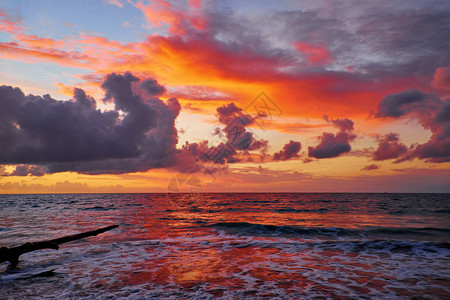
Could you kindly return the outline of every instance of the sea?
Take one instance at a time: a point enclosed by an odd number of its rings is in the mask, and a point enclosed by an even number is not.
[[[25,243],[57,238],[116,224],[120,227],[95,236],[62,244],[59,250],[48,249],[22,254],[18,267],[10,270],[7,262],[0,264],[0,299],[303,299],[450,299],[450,194],[328,193],[200,193],[120,194],[58,194],[0,195],[0,246],[11,247]]]

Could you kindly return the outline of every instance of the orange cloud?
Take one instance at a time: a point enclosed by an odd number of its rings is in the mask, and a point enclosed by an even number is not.
[[[56,49],[50,48],[43,48],[39,49],[29,48],[23,48],[16,43],[12,42],[13,43],[0,43],[0,55],[4,58],[18,60],[23,60],[31,62],[36,62],[36,59],[41,60],[54,62],[64,66],[74,67],[87,68],[92,60],[87,56],[83,54],[75,52],[67,52]]]
[[[181,34],[186,33],[186,28],[191,27],[198,29],[202,29],[206,28],[207,24],[206,18],[204,18],[199,14],[199,10],[201,7],[201,0],[193,0],[189,1],[189,5],[190,11],[177,8],[171,3],[165,0],[157,0],[147,6],[143,1],[139,1],[135,4],[135,7],[141,10],[153,27],[162,27],[165,23],[168,27],[168,31],[173,34]]]
[[[321,118],[324,113],[338,117],[356,117],[365,118],[386,94],[392,94],[413,85],[419,88],[424,85],[413,76],[406,78],[388,78],[376,81],[356,72],[344,73],[322,69],[312,72],[286,72],[284,68],[298,67],[298,62],[293,58],[277,52],[267,52],[242,45],[233,47],[221,40],[216,38],[209,27],[208,17],[201,12],[201,1],[190,1],[190,9],[183,11],[166,0],[159,0],[147,6],[142,0],[132,4],[142,11],[154,26],[169,25],[169,36],[152,35],[141,43],[123,43],[83,33],[79,37],[57,40],[22,34],[15,24],[14,35],[15,43],[0,43],[0,56],[6,58],[34,62],[41,60],[53,62],[65,66],[81,68],[94,71],[90,76],[98,79],[91,86],[99,86],[100,78],[112,72],[125,72],[131,70],[138,76],[155,78],[168,87],[195,86],[172,94],[186,100],[202,100],[208,98],[227,101],[231,99],[243,107],[262,91],[270,95],[283,111],[286,116],[297,116]],[[325,45],[308,43],[303,41],[294,42],[295,47],[307,57],[310,64],[319,67],[333,62],[334,58]],[[435,77],[440,78],[443,71],[437,70]],[[82,80],[91,80],[85,76]],[[217,95],[228,95],[223,97]]]
[[[48,38],[41,38],[35,35],[27,35],[19,34],[14,37],[14,39],[21,43],[22,48],[23,47],[40,48],[64,48],[65,44],[64,42],[60,40],[56,41],[52,39]]]
[[[175,24],[178,20],[177,16],[174,15],[174,11],[172,9],[172,5],[168,2],[163,0],[159,0],[149,6],[144,5],[143,2],[138,2],[135,6],[143,11],[148,20],[152,23],[153,26],[160,27],[162,26],[162,23],[171,24]]]
[[[53,84],[59,88],[59,93],[65,95],[69,96],[73,96],[74,88],[71,86],[69,86],[59,82],[55,82],[57,83]]]
[[[35,61],[40,60],[53,62],[65,66],[82,68],[94,71],[91,75],[99,79],[110,72],[123,72],[131,70],[137,75],[154,77],[167,86],[207,86],[217,94],[229,95],[243,106],[262,91],[268,93],[287,115],[298,116],[321,117],[326,109],[328,114],[336,116],[353,116],[366,117],[371,109],[375,108],[379,101],[387,94],[401,90],[412,83],[420,84],[413,78],[392,79],[375,83],[353,76],[331,72],[297,75],[280,72],[280,68],[289,65],[290,61],[282,61],[278,56],[267,56],[253,53],[244,49],[236,51],[229,49],[222,43],[208,37],[152,36],[142,43],[130,43],[126,44],[104,38],[84,34],[77,39],[72,39],[65,42],[22,35],[16,36],[17,43],[0,43],[0,56],[10,59]],[[186,99],[199,99],[197,87],[191,95],[182,95]]]

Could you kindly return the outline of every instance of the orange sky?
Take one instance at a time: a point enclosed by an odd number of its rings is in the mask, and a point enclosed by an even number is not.
[[[22,4],[0,7],[0,78],[5,86],[19,87],[23,92],[73,102],[74,87],[82,89],[96,101],[97,112],[92,107],[80,109],[67,105],[76,114],[89,110],[89,126],[79,125],[79,131],[64,123],[72,131],[54,130],[63,115],[50,115],[45,118],[26,109],[28,104],[14,110],[8,106],[11,91],[6,89],[0,95],[0,105],[5,105],[0,144],[4,153],[0,158],[0,193],[127,192],[166,192],[169,181],[180,172],[199,177],[204,191],[290,191],[449,192],[450,130],[448,115],[450,88],[450,56],[444,49],[450,38],[442,23],[447,22],[441,6],[449,6],[441,1],[431,4],[405,3],[397,7],[365,1],[301,3],[268,1],[241,3],[234,1],[163,1],[119,0],[59,5],[37,1],[33,7]],[[91,147],[81,146],[77,156],[57,142],[73,135],[75,139],[95,131]],[[114,129],[102,136],[96,126],[107,119],[107,111],[116,113]],[[150,113],[142,118],[126,101],[136,101]],[[237,119],[244,122],[238,134],[231,132],[230,122]],[[153,94],[142,85],[149,78],[156,80],[150,88],[164,89]],[[204,156],[208,152],[228,151],[222,160]],[[43,99],[42,115],[56,103]],[[122,96],[128,79],[134,96]],[[125,129],[123,122],[132,123],[125,135],[117,134]],[[56,120],[48,127],[42,125],[43,120]],[[29,104],[37,99],[11,100]],[[181,106],[179,112],[175,103],[169,98],[176,98]],[[88,21],[90,15],[98,15],[98,20]],[[109,101],[102,101],[106,93],[111,93]],[[36,155],[21,154],[24,150],[33,151]],[[83,115],[75,115],[74,120],[85,120]],[[72,19],[69,10],[80,19]],[[341,12],[338,19],[333,11]]]

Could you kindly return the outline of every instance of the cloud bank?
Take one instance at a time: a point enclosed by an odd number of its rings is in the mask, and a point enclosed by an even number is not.
[[[380,103],[376,115],[379,118],[401,118],[408,117],[419,121],[422,126],[432,132],[432,136],[426,143],[415,146],[407,152],[405,150],[405,145],[398,143],[398,137],[388,136],[380,144],[378,149],[374,154],[374,158],[379,160],[400,157],[398,161],[410,160],[416,158],[423,159],[427,161],[437,163],[450,161],[450,101],[440,99],[437,95],[416,90],[409,90],[399,93],[386,96]]]
[[[40,96],[29,95],[25,96],[20,89],[7,86],[0,86],[0,144],[2,148],[0,152],[0,164],[31,164],[44,166],[46,173],[73,171],[86,174],[121,173],[144,171],[152,168],[170,166],[173,162],[178,139],[174,122],[180,111],[180,106],[177,100],[172,98],[164,102],[157,97],[165,90],[154,80],[141,81],[130,73],[120,74],[112,73],[106,77],[102,85],[105,92],[105,101],[113,101],[115,109],[101,112],[96,106],[96,101],[80,89],[75,89],[73,99],[69,101],[57,101],[48,95]],[[34,173],[33,169],[18,167],[13,174]]]
[[[167,90],[154,79],[142,80],[128,72],[121,74],[112,73],[106,76],[101,86],[104,91],[103,102],[113,104],[114,110],[98,110],[95,99],[87,95],[84,90],[75,87],[72,100],[66,101],[58,101],[47,95],[42,96],[26,95],[18,88],[7,86],[0,86],[0,165],[16,165],[15,170],[7,174],[3,170],[3,176],[41,176],[45,174],[69,171],[85,174],[117,174],[146,171],[155,168],[171,168],[185,172],[194,172],[198,171],[213,172],[229,163],[254,160],[256,155],[261,162],[267,155],[268,141],[256,138],[254,134],[249,128],[259,116],[246,115],[234,102],[217,108],[217,118],[222,127],[217,129],[215,133],[223,139],[218,145],[210,145],[206,139],[198,143],[188,143],[177,149],[178,137],[175,121],[181,110],[178,100],[172,97],[163,102],[159,97]],[[274,160],[286,160],[297,157],[301,147],[300,142],[290,141],[282,150],[274,155]]]

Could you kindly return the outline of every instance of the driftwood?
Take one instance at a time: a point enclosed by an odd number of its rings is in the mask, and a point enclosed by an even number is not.
[[[76,240],[84,238],[91,236],[95,236],[99,234],[113,229],[118,227],[120,225],[112,225],[95,230],[72,235],[50,240],[45,241],[33,242],[29,242],[19,246],[7,248],[8,247],[0,247],[0,263],[7,261],[11,262],[10,263],[9,269],[16,267],[19,261],[19,258],[22,254],[42,249],[59,249],[59,244],[65,243]]]

